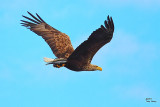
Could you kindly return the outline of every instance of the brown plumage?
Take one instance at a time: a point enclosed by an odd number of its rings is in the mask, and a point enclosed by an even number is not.
[[[91,61],[93,57],[100,48],[109,42],[110,42],[113,36],[114,28],[114,24],[112,19],[113,18],[108,16],[106,21],[104,22],[105,24],[105,28],[102,24],[100,28],[95,31],[89,36],[88,40],[85,41],[74,50],[71,43],[69,36],[57,30],[49,25],[37,14],[36,13],[37,17],[36,17],[29,12],[28,12],[34,19],[34,20],[28,17],[24,16],[23,17],[31,21],[32,22],[21,20],[22,22],[21,24],[37,34],[37,35],[42,36],[42,37],[48,44],[52,50],[55,55],[58,59],[54,60],[55,59],[45,59],[46,62],[48,62],[48,64],[53,64],[53,66],[58,68],[64,66],[71,70],[78,71],[89,71],[102,70],[102,68],[101,68],[96,65],[92,65],[91,62]]]
[[[34,16],[29,12],[28,12],[35,20],[32,19],[28,17],[24,16],[23,17],[33,22],[27,22],[29,21],[20,20],[24,23],[21,23],[23,27],[24,26],[28,28],[35,33],[40,36],[42,36],[42,37],[48,44],[52,50],[52,51],[55,55],[56,57],[61,58],[68,58],[74,50],[71,43],[69,36],[57,30],[49,25],[37,14],[36,14],[38,18],[37,18]]]

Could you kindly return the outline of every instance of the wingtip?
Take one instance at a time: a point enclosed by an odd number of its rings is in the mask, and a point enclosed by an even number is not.
[[[112,18],[113,17],[108,15],[107,18],[108,21],[113,21]]]
[[[32,14],[28,11],[27,12],[28,14]]]
[[[104,21],[105,29],[112,29],[114,32],[114,25],[112,17],[108,15],[106,20]],[[103,28],[102,26],[101,28]]]
[[[107,18],[109,21],[110,16],[108,14]]]
[[[39,13],[36,13],[37,16],[42,22],[47,23],[37,14]]]

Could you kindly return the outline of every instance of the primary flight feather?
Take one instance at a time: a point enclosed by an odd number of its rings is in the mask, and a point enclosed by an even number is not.
[[[36,17],[29,12],[27,13],[34,19],[28,18],[30,17],[22,16],[25,18],[29,20],[30,21],[21,20],[22,22],[21,24],[29,29],[35,33],[40,36],[47,42],[55,56],[57,57],[56,59],[46,58],[44,58],[44,61],[48,63],[46,64],[53,64],[54,67],[59,68],[63,66],[71,70],[76,71],[94,71],[98,70],[102,71],[102,68],[95,65],[91,64],[91,61],[93,57],[100,48],[109,42],[110,42],[113,36],[114,28],[114,24],[112,19],[113,18],[108,16],[107,18],[108,19],[104,21],[105,26],[101,25],[101,27],[96,30],[90,35],[88,39],[81,44],[74,50],[70,40],[69,36],[64,33],[61,32],[47,24],[36,12],[37,17]]]

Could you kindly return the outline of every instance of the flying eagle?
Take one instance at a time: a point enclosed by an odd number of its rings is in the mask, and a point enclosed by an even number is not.
[[[96,65],[91,64],[92,59],[93,57],[100,48],[109,42],[110,42],[113,36],[114,28],[114,24],[112,19],[113,18],[108,16],[107,18],[108,19],[104,21],[105,26],[101,25],[101,27],[96,30],[90,35],[88,39],[81,44],[74,50],[74,49],[71,43],[69,36],[64,33],[61,32],[47,24],[36,12],[37,17],[36,17],[29,12],[28,13],[32,18],[32,19],[28,17],[21,15],[25,18],[29,20],[30,21],[21,20],[22,22],[21,24],[29,29],[35,33],[40,36],[47,42],[51,49],[53,53],[57,58],[55,59],[48,58],[44,58],[44,61],[48,63],[46,64],[53,64],[54,67],[59,68],[64,66],[65,67],[71,70],[76,71],[94,71],[98,70],[102,71],[102,68]]]

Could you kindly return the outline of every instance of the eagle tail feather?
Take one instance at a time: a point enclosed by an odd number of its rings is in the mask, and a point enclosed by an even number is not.
[[[54,61],[54,59],[45,57],[43,58],[45,63],[46,61],[47,63],[50,62]]]
[[[61,58],[54,59],[50,58],[44,57],[44,61],[48,63],[46,65],[52,64],[56,65],[59,64],[57,65],[61,64],[65,64],[67,61],[67,59]]]

